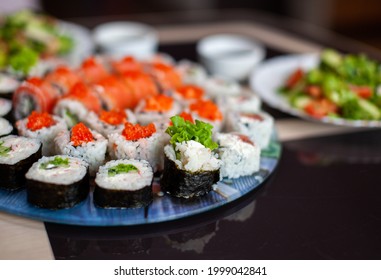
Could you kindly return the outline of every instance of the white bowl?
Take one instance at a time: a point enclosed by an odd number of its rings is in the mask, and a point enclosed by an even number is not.
[[[156,30],[152,27],[143,23],[123,21],[119,21],[117,22],[111,22],[99,25],[93,30],[93,38],[95,43],[101,52],[118,58],[127,55],[132,55],[140,59],[152,57],[157,51],[158,41],[158,36]]]
[[[250,38],[240,35],[222,34],[205,37],[197,43],[197,51],[200,61],[211,74],[238,80],[243,80],[247,78],[256,65],[264,59],[265,55],[265,49],[262,44]]]

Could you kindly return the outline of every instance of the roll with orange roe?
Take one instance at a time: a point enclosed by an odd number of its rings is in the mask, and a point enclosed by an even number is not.
[[[127,123],[125,123],[123,131],[120,133],[113,133],[108,136],[109,140],[108,148],[110,157],[113,159],[134,159],[147,160],[153,168],[154,172],[162,170],[164,161],[163,154],[163,147],[169,142],[169,137],[162,131],[157,129],[155,124],[151,123],[145,126],[138,124]]]
[[[16,127],[18,131],[19,135],[31,138],[39,139],[42,144],[42,155],[47,156],[55,155],[54,138],[62,131],[67,131],[67,127],[65,121],[61,118],[57,116],[49,114],[45,112],[41,113],[34,111],[27,117],[23,119],[16,122]]]
[[[85,124],[79,123],[72,127],[70,131],[64,131],[60,132],[54,140],[55,145],[57,154],[67,155],[83,159],[85,161],[89,164],[89,170],[90,176],[94,176],[101,165],[104,164],[107,148],[107,139],[97,132],[88,128]]]
[[[107,135],[118,132],[120,132],[124,129],[124,125],[126,122],[135,123],[137,122],[136,118],[134,114],[131,110],[127,109],[125,110],[112,110],[108,111],[102,110],[100,114],[96,114],[95,112],[90,112],[86,118],[86,122],[90,128],[100,133],[107,138]]]
[[[194,119],[196,119],[209,123],[213,125],[213,133],[221,131],[223,125],[223,115],[219,108],[218,107],[213,101],[200,99],[194,102],[189,105],[189,110],[191,113]]]

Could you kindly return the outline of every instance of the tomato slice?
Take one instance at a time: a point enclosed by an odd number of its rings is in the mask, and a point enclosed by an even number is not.
[[[313,100],[307,104],[304,108],[305,112],[311,116],[317,118],[321,118],[326,116],[331,113],[336,113],[338,109],[338,108],[334,103],[327,99],[320,99],[318,100]]]
[[[368,86],[357,86],[351,85],[350,88],[353,91],[360,97],[365,99],[369,99],[373,94],[372,88]]]
[[[300,68],[296,69],[289,77],[286,82],[286,88],[292,88],[304,77],[304,73],[302,69]]]

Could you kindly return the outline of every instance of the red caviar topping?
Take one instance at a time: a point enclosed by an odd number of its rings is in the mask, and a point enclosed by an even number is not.
[[[94,138],[90,130],[82,123],[79,123],[73,127],[71,131],[71,142],[73,142],[73,146],[79,146],[83,143],[85,143],[90,142],[94,140]]]
[[[214,121],[217,120],[222,120],[223,117],[222,114],[218,108],[216,104],[209,100],[199,100],[190,105],[190,110],[195,112],[201,117],[210,120]]]
[[[55,122],[52,116],[49,114],[45,112],[43,113],[39,113],[35,111],[33,111],[30,116],[29,114],[28,120],[26,126],[29,130],[35,131],[41,129],[45,127],[49,127],[55,124]]]
[[[185,85],[178,88],[177,87],[177,91],[183,98],[188,99],[200,99],[203,97],[204,93],[204,89],[200,87],[193,85]]]
[[[156,128],[154,124],[152,123],[151,123],[146,126],[142,126],[138,124],[134,124],[127,122],[126,121],[124,130],[122,131],[122,135],[127,139],[125,140],[135,141],[140,139],[149,137],[154,133],[156,132]]]
[[[127,114],[123,111],[102,111],[99,118],[102,121],[111,125],[119,125],[125,122],[127,118],[126,115]]]
[[[145,110],[148,111],[153,111],[164,112],[168,111],[172,108],[173,102],[173,98],[170,97],[162,94],[159,95],[155,96],[154,96],[146,100]]]

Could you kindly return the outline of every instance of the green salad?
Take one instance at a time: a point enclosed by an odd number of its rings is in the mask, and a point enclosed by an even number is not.
[[[0,20],[0,69],[9,70],[23,74],[28,74],[31,68],[37,64],[40,58],[44,58],[54,56],[66,54],[72,50],[73,46],[73,42],[72,38],[61,33],[56,20],[46,15],[40,14],[27,10],[23,10],[9,15],[3,16]]]
[[[280,93],[286,96],[292,106],[303,111],[309,115],[316,118],[328,117],[337,118],[342,118],[350,120],[381,120],[381,68],[380,63],[369,58],[363,54],[343,54],[331,49],[326,49],[321,54],[318,66],[307,71],[300,68],[291,73],[288,77],[283,86],[279,89]]]

